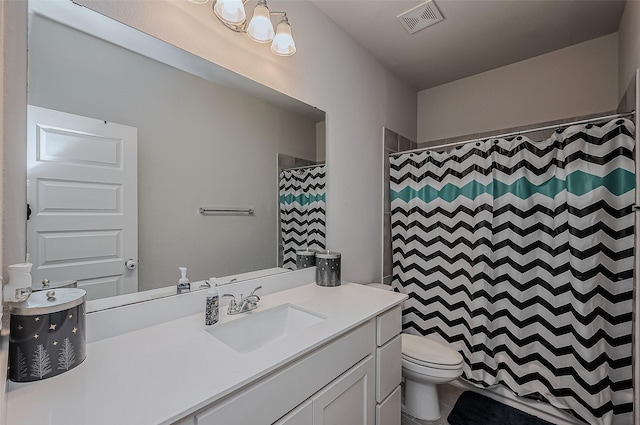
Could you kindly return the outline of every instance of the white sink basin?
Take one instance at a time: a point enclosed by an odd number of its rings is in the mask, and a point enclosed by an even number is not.
[[[256,310],[246,313],[241,313],[242,317],[227,323],[215,325],[206,330],[214,337],[237,352],[245,354],[256,350],[266,345],[284,338],[323,321],[326,317],[306,310],[292,304],[284,304],[280,306],[265,310]]]

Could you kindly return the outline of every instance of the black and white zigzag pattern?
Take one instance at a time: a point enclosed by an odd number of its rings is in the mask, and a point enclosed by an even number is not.
[[[633,124],[627,120],[615,120],[602,125],[572,126],[556,133],[548,140],[535,143],[523,136],[468,144],[449,153],[428,152],[405,154],[391,158],[393,287],[409,295],[403,314],[404,331],[429,336],[452,345],[465,358],[464,377],[478,386],[505,385],[519,395],[544,400],[595,425],[619,425],[632,423],[632,305],[634,257],[634,222],[633,207],[635,192]]]
[[[307,249],[320,251],[325,249],[325,227],[326,223],[325,212],[325,184],[326,174],[324,164],[315,167],[284,170],[280,171],[280,182],[279,186],[280,200],[280,218],[283,252],[283,268],[296,270],[296,251]]]

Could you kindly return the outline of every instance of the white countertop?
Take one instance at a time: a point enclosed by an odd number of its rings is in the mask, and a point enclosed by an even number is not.
[[[331,288],[310,284],[264,296],[255,311],[228,317],[222,307],[219,324],[238,319],[282,304],[291,303],[326,316],[327,319],[300,332],[247,354],[238,354],[208,333],[204,324],[204,304],[202,313],[101,340],[87,345],[87,359],[80,365],[65,373],[42,381],[30,383],[10,383],[8,392],[7,423],[11,425],[125,425],[168,424],[213,402],[280,367],[403,301],[407,295],[367,287],[363,285],[349,284]]]

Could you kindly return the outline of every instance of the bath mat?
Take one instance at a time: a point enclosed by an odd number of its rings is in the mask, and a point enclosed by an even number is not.
[[[447,419],[450,425],[554,425],[551,423],[511,407],[487,397],[471,391],[465,391],[460,395]]]

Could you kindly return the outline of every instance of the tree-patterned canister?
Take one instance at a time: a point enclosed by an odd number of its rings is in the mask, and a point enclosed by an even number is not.
[[[333,287],[341,285],[341,253],[326,251],[316,253],[316,284],[320,286]]]
[[[24,302],[11,304],[9,308],[10,313],[9,378],[16,382],[25,382],[36,381],[56,376],[79,365],[86,357],[85,312],[86,291],[79,289],[63,289],[35,292]]]

